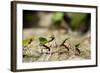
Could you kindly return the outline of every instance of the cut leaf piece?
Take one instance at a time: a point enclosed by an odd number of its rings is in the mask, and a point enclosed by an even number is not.
[[[53,18],[53,22],[57,22],[62,20],[64,15],[65,14],[61,12],[58,12],[54,13],[52,20]]]
[[[31,39],[33,42],[34,38],[33,37],[31,38],[27,38],[22,41],[23,45],[28,45]]]
[[[39,38],[40,44],[41,45],[43,45],[47,43],[48,42],[46,38],[42,37]]]

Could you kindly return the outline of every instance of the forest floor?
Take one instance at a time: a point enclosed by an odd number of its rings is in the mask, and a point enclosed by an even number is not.
[[[34,29],[27,29],[23,30],[23,39],[27,39],[26,38],[31,36],[35,38],[34,39],[31,44],[27,45],[27,47],[23,48],[23,62],[37,62],[52,61],[56,61],[71,60],[79,60],[90,59],[91,57],[91,47],[90,47],[91,45],[90,38],[91,40],[90,36],[90,32],[86,33],[85,35],[81,35],[76,32],[69,32],[67,33],[63,30],[53,30],[36,28]],[[39,43],[39,37],[44,37],[48,39],[48,41],[53,34],[55,38],[56,39],[51,42],[46,44],[46,45],[50,47],[49,51],[46,49],[42,49],[44,48],[40,46]],[[66,48],[63,46],[58,46],[67,38],[69,39],[64,42],[64,44],[68,47]],[[79,43],[80,44],[76,49],[75,45]]]

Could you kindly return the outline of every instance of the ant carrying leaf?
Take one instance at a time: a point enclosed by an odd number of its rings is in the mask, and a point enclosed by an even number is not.
[[[44,44],[48,43],[47,39],[43,37],[40,37],[39,39],[41,47],[42,46],[46,48],[44,49],[48,49],[46,50],[50,51],[50,47],[49,47],[46,45]]]
[[[34,39],[35,38],[26,38],[28,39],[24,39],[23,42],[23,49],[28,48],[29,48],[28,45],[30,45]]]
[[[70,39],[68,38],[66,38],[61,44],[60,46],[64,46],[69,52],[69,50],[68,46],[65,45],[66,40]]]
[[[81,53],[78,47],[79,47],[80,43],[79,43],[75,45],[75,48],[78,53],[78,55]]]
[[[49,52],[51,51],[51,46],[47,46],[46,44],[53,41],[55,38],[53,34],[50,38],[51,38],[49,41],[45,38],[44,37],[40,37],[39,39],[40,43],[40,46],[43,46],[45,49],[46,50]]]
[[[31,42],[35,39],[32,37],[31,38],[27,38],[22,41],[23,43],[23,45],[27,45],[32,43]]]

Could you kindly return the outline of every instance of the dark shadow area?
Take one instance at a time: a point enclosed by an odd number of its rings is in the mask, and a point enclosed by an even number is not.
[[[23,28],[28,28],[37,27],[38,25],[39,18],[37,14],[38,14],[37,11],[25,10],[23,10]]]

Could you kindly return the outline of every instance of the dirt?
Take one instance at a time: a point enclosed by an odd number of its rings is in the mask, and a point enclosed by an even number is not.
[[[52,30],[41,28],[42,29],[38,28],[40,29],[36,28],[35,28],[33,29],[27,29],[23,30],[23,39],[24,39],[31,36],[35,38],[34,39],[31,44],[28,44],[27,47],[23,48],[23,62],[37,62],[52,61],[56,61],[71,60],[79,60],[90,59],[91,57],[91,50],[90,43],[91,45],[90,38],[91,40],[90,36],[90,32],[86,33],[85,35],[81,35],[76,32],[71,32],[73,31],[67,32],[66,31],[61,29],[61,30]],[[56,39],[46,44],[44,44],[50,47],[50,50],[49,51],[42,46],[39,45],[39,37],[42,37],[40,36],[47,38],[49,40],[51,39],[49,38],[53,35],[55,38]],[[66,40],[64,44],[69,48],[67,48],[63,47],[65,46],[60,46],[61,44],[67,37],[69,39],[67,40]],[[80,44],[76,49],[75,45],[79,43]]]

